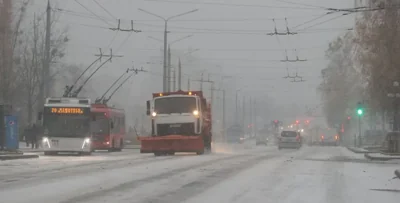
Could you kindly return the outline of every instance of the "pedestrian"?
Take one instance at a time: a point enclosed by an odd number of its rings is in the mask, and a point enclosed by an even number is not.
[[[30,140],[29,133],[30,135],[30,131],[29,127],[30,129],[30,124],[29,124],[24,128],[23,137],[26,144],[26,147],[29,147]]]
[[[30,136],[31,136],[32,149],[39,147],[37,145],[37,129],[36,124],[33,124],[31,130]]]
[[[37,129],[36,135],[37,141],[37,142],[36,148],[42,147],[42,141],[41,143],[43,135],[44,130],[43,132],[43,127],[41,126],[40,125]]]

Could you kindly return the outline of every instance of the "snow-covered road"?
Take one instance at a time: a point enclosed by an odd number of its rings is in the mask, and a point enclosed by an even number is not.
[[[25,203],[50,203],[61,202],[65,203],[86,202],[92,203],[105,202],[175,203],[179,202],[198,203],[273,202],[338,203],[353,202],[400,202],[400,179],[394,179],[394,170],[400,168],[398,163],[377,163],[368,161],[361,155],[355,154],[342,147],[309,147],[305,146],[299,150],[278,150],[272,146],[268,147],[251,145],[244,145],[239,147],[219,146],[215,147],[216,153],[200,156],[185,154],[163,157],[139,154],[134,150],[127,150],[121,153],[97,153],[93,156],[87,157],[41,157],[37,160],[20,160],[0,162],[0,196],[1,202]]]

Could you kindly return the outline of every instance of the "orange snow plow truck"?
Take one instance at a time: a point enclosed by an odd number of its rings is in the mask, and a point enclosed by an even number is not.
[[[211,146],[212,136],[211,131],[212,127],[211,112],[211,106],[207,102],[202,91],[176,91],[178,92],[153,93],[153,99],[147,102],[147,115],[151,117],[151,136],[139,136],[138,139],[141,143],[140,153],[154,153],[155,156],[166,155],[172,155],[178,152],[194,152],[200,155],[206,152],[211,152]]]

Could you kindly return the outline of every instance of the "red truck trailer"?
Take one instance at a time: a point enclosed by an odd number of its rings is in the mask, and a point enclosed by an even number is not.
[[[212,133],[211,106],[207,102],[202,91],[178,91],[176,92],[171,92],[153,93],[153,99],[148,101],[147,102],[147,115],[151,116],[151,127],[152,131],[150,136],[139,136],[138,139],[141,143],[140,153],[154,153],[155,156],[166,155],[172,155],[178,152],[194,152],[199,155],[211,151]]]

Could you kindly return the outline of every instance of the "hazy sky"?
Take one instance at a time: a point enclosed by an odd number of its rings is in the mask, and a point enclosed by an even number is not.
[[[186,89],[187,75],[194,79],[199,79],[200,72],[205,69],[205,75],[212,73],[211,80],[221,80],[221,75],[234,77],[224,79],[223,88],[228,90],[227,97],[234,99],[235,89],[242,89],[241,94],[256,97],[262,102],[266,95],[281,105],[296,105],[303,111],[305,105],[312,107],[321,102],[316,93],[316,86],[321,82],[320,71],[328,64],[323,54],[329,42],[349,28],[353,27],[354,15],[341,16],[342,12],[326,15],[326,8],[348,8],[354,6],[354,2],[347,0],[293,0],[286,2],[275,0],[163,0],[156,1],[135,0],[76,0],[51,0],[52,7],[61,17],[55,30],[67,26],[71,40],[68,46],[66,62],[85,65],[90,64],[96,57],[92,55],[97,53],[100,46],[106,53],[107,47],[112,49],[125,57],[116,59],[101,70],[93,81],[98,85],[100,93],[127,68],[134,64],[138,68],[142,67],[151,72],[138,74],[115,99],[127,100],[127,93],[131,103],[144,103],[151,95],[152,91],[161,91],[161,82],[162,64],[158,64],[162,58],[162,42],[149,38],[149,36],[163,40],[164,21],[138,10],[140,8],[164,17],[171,16],[195,9],[199,11],[169,21],[169,33],[168,37],[170,42],[189,35],[194,36],[170,45],[175,53],[184,53],[194,49],[199,49],[191,54],[193,60],[182,62],[185,75],[183,84]],[[106,29],[117,26],[116,18],[121,19],[121,28],[130,29],[130,20],[134,20],[134,28],[143,31],[139,33],[119,32]],[[290,36],[269,36],[265,34],[274,31],[274,18],[279,32],[286,32],[285,17],[290,30],[299,34]],[[45,10],[46,0],[34,0],[30,10],[30,16],[35,12],[41,15]],[[301,83],[292,83],[282,77],[287,75],[286,66],[292,76],[296,71],[308,81]],[[300,59],[309,59],[305,62],[288,63],[280,62],[285,56],[284,48],[288,50],[289,59],[293,59],[297,56],[292,50],[297,48]],[[192,82],[192,89],[199,84]],[[173,63],[177,63],[177,58],[173,56]],[[148,64],[150,61],[157,64]]]

